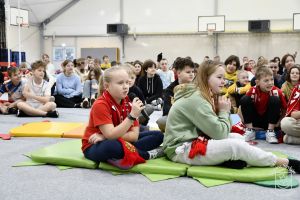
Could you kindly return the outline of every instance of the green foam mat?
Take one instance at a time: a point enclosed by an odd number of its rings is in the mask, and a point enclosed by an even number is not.
[[[92,161],[85,158],[81,150],[81,140],[77,139],[54,144],[25,155],[33,160],[22,162],[14,166],[30,166],[48,164],[57,165],[60,170],[71,169],[69,168],[77,167],[94,169],[98,168],[109,171],[116,175],[127,173],[140,173],[152,181],[159,181],[188,175],[197,180],[205,186],[210,187],[230,183],[234,181],[247,182],[252,182],[255,184],[268,187],[293,188],[299,185],[298,181],[291,176],[287,176],[287,169],[281,168],[275,168],[267,167],[263,168],[259,167],[251,167],[240,170],[219,167],[217,166],[190,166],[186,164],[176,163],[171,161],[164,157],[152,160],[149,160],[145,163],[137,165],[130,169],[126,170],[122,170],[106,163],[100,163],[99,165]],[[278,152],[272,152],[281,157],[287,157],[286,155]]]
[[[94,162],[85,158],[82,152],[81,147],[81,141],[82,140],[78,139],[76,140],[72,140],[55,144],[38,150],[31,153],[30,156],[33,161],[41,163],[46,163],[55,165],[73,167],[88,168],[93,169],[97,168],[97,164]],[[65,167],[61,167],[61,169],[65,169]]]
[[[24,161],[16,164],[14,165],[13,166],[13,167],[17,167],[30,166],[35,166],[46,165],[46,163],[36,162],[32,160],[27,160],[29,161]]]
[[[215,166],[193,166],[188,168],[187,175],[192,177],[216,179],[221,180],[235,181],[244,182],[253,182],[269,180],[274,180],[276,176],[286,177],[288,172],[288,170],[284,168],[277,167],[275,168],[267,167],[261,168],[263,167],[250,167],[242,169],[234,169],[226,168]]]
[[[164,157],[156,159],[152,160],[149,160],[145,163],[137,165],[130,169],[126,170],[122,170],[109,164],[105,163],[101,163],[99,164],[99,168],[104,170],[116,172],[126,172],[141,173],[146,174],[150,176],[152,176],[148,174],[174,175],[175,176],[183,176],[186,174],[187,168],[190,166],[186,164],[176,163],[175,163],[169,160]]]
[[[293,174],[282,179],[281,180],[279,176],[278,179],[266,181],[261,181],[253,183],[259,185],[261,186],[275,188],[288,189],[295,188],[299,186],[299,184],[298,180],[293,177]]]

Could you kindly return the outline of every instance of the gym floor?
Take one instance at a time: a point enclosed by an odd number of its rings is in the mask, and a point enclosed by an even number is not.
[[[208,188],[205,187],[195,180],[188,177],[182,177],[174,179],[157,182],[151,182],[141,174],[131,174],[114,176],[107,172],[99,170],[95,170],[75,168],[61,171],[54,166],[45,165],[43,166],[11,167],[20,162],[28,160],[23,154],[53,144],[71,139],[55,138],[41,138],[17,137],[10,140],[0,140],[0,200],[37,199],[108,199],[112,200],[117,199],[164,199],[168,200],[199,199],[228,199],[232,200],[251,199],[299,199],[300,191],[300,187],[293,189],[281,189],[269,188],[247,183],[234,183]],[[73,109],[59,108],[60,117],[56,119],[34,117],[24,118],[18,118],[13,115],[0,115],[0,133],[9,133],[10,129],[21,125],[28,122],[35,122],[44,120],[70,122],[88,122],[89,109]],[[269,150],[280,151],[300,159],[299,146],[288,145],[284,144],[273,145],[269,144],[264,141],[260,141],[256,146]],[[155,125],[155,120],[162,114],[157,110],[151,117],[150,125]],[[297,179],[300,183],[300,175],[293,175]]]

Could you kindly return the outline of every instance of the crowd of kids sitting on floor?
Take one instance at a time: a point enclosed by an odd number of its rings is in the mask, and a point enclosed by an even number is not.
[[[196,63],[189,57],[177,57],[170,66],[167,59],[159,54],[156,61],[151,60],[128,62],[122,65],[114,61],[110,63],[108,55],[103,56],[103,63],[90,57],[63,61],[60,67],[53,66],[47,54],[42,54],[42,59],[35,62],[29,66],[24,62],[18,67],[9,67],[8,72],[8,80],[1,79],[0,96],[8,92],[8,99],[0,102],[0,110],[1,114],[14,114],[18,117],[34,116],[51,117],[60,117],[56,107],[75,108],[91,108],[90,120],[83,139],[83,152],[87,158],[97,161],[107,161],[119,167],[128,168],[133,165],[158,156],[164,151],[170,159],[176,162],[199,164],[220,164],[229,160],[223,156],[221,160],[218,152],[206,152],[215,159],[190,160],[198,154],[205,155],[208,144],[221,146],[227,148],[223,143],[231,142],[231,137],[229,133],[231,126],[228,120],[229,113],[239,115],[245,128],[243,139],[247,142],[254,140],[256,131],[261,130],[266,131],[266,141],[273,144],[278,143],[278,130],[283,134],[283,141],[288,144],[300,144],[300,127],[297,122],[300,118],[300,66],[294,62],[296,54],[287,53],[281,58],[277,57],[270,59],[261,56],[256,60],[244,56],[241,63],[239,57],[235,55],[231,55],[221,62],[220,56],[216,56],[211,61],[207,55],[200,65]],[[248,146],[243,143],[235,144],[234,139],[233,146],[244,145],[243,150],[234,160],[238,160],[258,166],[270,166],[287,164],[288,160],[281,160],[261,150]],[[160,132],[150,131],[147,126],[150,116],[154,110],[162,110],[162,116],[157,121],[160,131],[165,132],[164,149],[159,147],[164,137]],[[195,137],[194,132],[188,133],[193,141],[177,135],[176,131],[184,132],[184,128],[175,123],[190,124],[201,138]],[[208,119],[207,124],[195,123],[197,115]],[[209,129],[219,128],[223,135],[210,134]],[[136,163],[125,162],[124,157],[135,157]],[[252,157],[246,156],[252,148]],[[216,139],[219,143],[214,144],[210,139]],[[102,156],[100,152],[111,152]],[[129,152],[124,150],[130,145]],[[193,145],[198,145],[198,149],[194,149]],[[191,103],[184,103],[191,98]],[[130,149],[137,149],[133,154]],[[207,109],[207,114],[202,112]],[[257,157],[262,160],[253,159]]]

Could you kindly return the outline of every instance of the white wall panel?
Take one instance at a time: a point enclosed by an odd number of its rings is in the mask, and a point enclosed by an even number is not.
[[[300,52],[300,35],[295,33],[289,34],[281,34],[261,33],[256,34],[227,34],[219,35],[219,54],[224,61],[228,55],[233,54],[237,55],[241,58],[244,56],[248,56],[253,59],[257,60],[258,56],[263,56],[270,59],[276,56],[282,57],[285,53],[294,53],[295,51]],[[296,63],[300,63],[299,55],[296,59]]]
[[[113,23],[120,22],[120,9],[119,0],[81,0],[62,14],[57,18],[46,26],[45,35],[54,35],[52,34],[61,35],[97,35],[106,34],[106,25],[109,23]]]
[[[124,22],[130,25],[130,32],[133,32],[134,30],[139,33],[176,32],[197,32],[198,24],[198,16],[214,15],[214,0],[190,0],[186,1],[178,0],[150,0],[152,1],[144,0],[124,0]]]
[[[125,51],[126,61],[133,61],[137,59],[143,61],[146,59],[152,59],[156,62],[157,56],[161,51],[163,53],[163,57],[167,58],[169,61],[169,63],[174,61],[176,57],[182,57],[191,56],[194,61],[198,62],[202,61],[205,55],[213,55],[213,41],[210,37],[201,35],[189,35],[161,36],[158,35],[154,36],[138,36],[136,40],[131,37],[126,38]]]
[[[249,20],[270,19],[292,19],[295,12],[299,12],[300,8],[300,0],[218,0],[218,14],[222,15],[226,15],[226,20]]]
[[[32,62],[40,58],[40,54],[41,48],[40,43],[41,45],[40,38],[40,32],[38,27],[30,26],[32,27],[26,28],[21,28],[21,51],[25,51],[26,53],[26,59],[28,62]],[[8,48],[9,48],[13,51],[19,51],[18,31],[18,27],[16,26],[10,26],[9,29],[7,36],[8,40]]]

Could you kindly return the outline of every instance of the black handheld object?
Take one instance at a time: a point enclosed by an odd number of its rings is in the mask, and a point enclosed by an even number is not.
[[[149,120],[150,119],[149,116],[145,110],[144,108],[141,112],[141,113],[146,120]],[[131,102],[132,102],[135,97],[136,97],[138,96],[134,93],[132,92],[128,94],[128,96]]]
[[[159,53],[157,56],[157,62],[160,62],[161,61],[163,57],[162,53]]]

